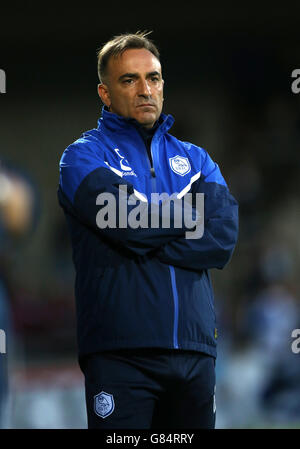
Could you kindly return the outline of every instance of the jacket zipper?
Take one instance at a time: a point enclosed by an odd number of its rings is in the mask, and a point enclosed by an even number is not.
[[[152,162],[152,164],[151,166],[151,161],[150,161],[147,153],[147,158],[149,162],[151,177],[151,189],[152,193],[153,191],[155,192],[157,188],[156,177],[156,173],[155,173],[153,155],[152,148],[152,144],[153,138],[152,138],[150,146],[150,150]],[[146,150],[147,152],[147,149]]]
[[[178,293],[176,285],[176,280],[175,271],[173,266],[169,265],[170,274],[171,278],[171,282],[173,295],[174,307],[174,313],[173,334],[173,345],[175,349],[179,349],[178,340],[178,312],[179,314],[178,305]]]
[[[174,307],[173,335],[173,345],[175,349],[179,349],[178,340],[178,316],[179,312],[178,299],[178,293],[176,283],[176,278],[175,271],[173,266],[169,265],[169,269],[170,273],[172,290]],[[157,180],[154,167],[154,161],[152,147],[153,138],[150,145],[150,150],[152,162],[152,165],[147,154],[147,158],[150,170],[151,176],[151,191],[156,193],[157,187]],[[146,150],[146,154],[147,153],[147,149],[145,145]]]

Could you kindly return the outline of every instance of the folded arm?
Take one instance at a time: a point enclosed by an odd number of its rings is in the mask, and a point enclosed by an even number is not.
[[[197,271],[204,269],[216,268],[221,269],[229,262],[235,247],[238,235],[238,206],[237,202],[231,194],[220,172],[218,165],[214,163],[208,155],[202,168],[202,173],[200,178],[192,187],[192,195],[194,200],[198,192],[204,194],[204,231],[201,237],[194,239],[181,236],[167,243],[156,252],[156,256],[161,262],[172,265]]]
[[[187,229],[184,226],[180,228],[176,227],[174,209],[171,203],[170,214],[170,226],[163,227],[163,208],[161,204],[154,208],[149,207],[142,194],[138,193],[130,183],[114,171],[112,171],[101,156],[85,146],[75,145],[70,147],[65,151],[60,164],[60,179],[58,191],[59,203],[66,212],[74,216],[81,222],[106,238],[125,247],[138,255],[143,255],[184,234]],[[134,221],[137,204],[139,208],[139,220],[146,227],[135,227],[129,223]],[[108,218],[107,227],[101,227],[105,217],[111,212]],[[157,227],[151,227],[151,221],[155,218]]]

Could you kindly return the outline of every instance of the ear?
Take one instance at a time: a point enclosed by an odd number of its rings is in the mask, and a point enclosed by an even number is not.
[[[110,98],[110,97],[107,85],[103,84],[98,84],[97,88],[98,92],[98,94],[104,104],[105,105],[109,108],[111,103]]]

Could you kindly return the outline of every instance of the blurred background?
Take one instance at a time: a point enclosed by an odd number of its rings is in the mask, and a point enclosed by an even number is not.
[[[171,132],[180,139],[190,141],[206,149],[219,165],[230,188],[240,205],[240,233],[238,245],[230,264],[224,270],[212,272],[219,329],[219,344],[217,364],[217,428],[300,428],[300,355],[291,351],[293,329],[300,328],[300,239],[298,233],[300,225],[300,95],[292,92],[292,71],[300,67],[300,40],[298,30],[299,5],[295,2],[283,2],[279,4],[225,3],[219,6],[214,2],[157,3],[115,2],[110,6],[100,3],[35,3],[25,2],[1,6],[0,51],[0,68],[6,72],[6,94],[0,94],[0,327],[6,332],[6,354],[0,354],[0,428],[86,428],[83,377],[77,364],[74,297],[73,293],[74,277],[70,244],[63,214],[57,203],[58,166],[63,150],[85,131],[96,126],[102,105],[97,95],[96,51],[106,40],[122,32],[153,29],[152,38],[160,49],[165,83],[164,113],[171,113],[176,120]]]

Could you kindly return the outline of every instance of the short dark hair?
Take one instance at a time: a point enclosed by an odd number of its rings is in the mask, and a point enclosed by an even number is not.
[[[158,49],[154,43],[147,37],[152,31],[138,31],[135,33],[126,33],[118,35],[114,37],[106,43],[100,48],[97,53],[98,63],[98,75],[100,82],[104,82],[103,81],[106,75],[106,71],[109,58],[112,56],[116,57],[122,54],[125,50],[130,49],[140,49],[144,48],[151,52],[159,61],[160,59],[160,55]]]

